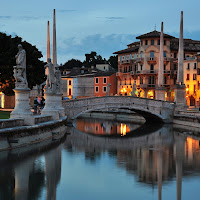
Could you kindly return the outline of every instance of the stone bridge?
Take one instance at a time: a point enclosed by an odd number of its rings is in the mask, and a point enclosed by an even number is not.
[[[103,97],[94,97],[81,99],[67,100],[63,101],[63,106],[65,110],[65,113],[68,118],[68,120],[71,120],[76,118],[82,114],[88,112],[98,110],[107,110],[113,108],[123,109],[127,109],[135,112],[141,115],[145,118],[147,122],[158,122],[158,121],[166,123],[170,123],[174,120],[173,119],[175,104],[171,102],[162,101],[158,100],[143,98],[134,97],[128,96],[107,96]]]

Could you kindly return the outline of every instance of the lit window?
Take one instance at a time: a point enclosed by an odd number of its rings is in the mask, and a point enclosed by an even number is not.
[[[197,79],[197,75],[195,74],[193,74],[193,80],[196,80]]]

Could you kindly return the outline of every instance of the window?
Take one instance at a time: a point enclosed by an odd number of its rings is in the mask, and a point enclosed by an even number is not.
[[[141,46],[143,46],[143,41],[141,41]]]
[[[68,92],[69,96],[71,96],[72,92],[71,93],[71,88],[69,88],[69,94]]]
[[[122,61],[122,56],[120,56],[120,61]]]
[[[163,54],[164,57],[166,57],[166,51],[164,51]]]
[[[196,85],[194,85],[194,94],[196,94]]]
[[[71,80],[69,80],[69,85],[71,85]]]
[[[148,45],[148,40],[145,40],[145,45]]]
[[[166,69],[166,65],[164,63],[164,72]]]
[[[189,85],[187,85],[187,89],[186,90],[188,95],[189,93]]]
[[[107,78],[104,78],[103,81],[104,84],[108,83],[107,82]]]
[[[130,81],[130,86],[131,84],[131,78],[129,79]]]
[[[143,84],[143,79],[144,78],[140,77],[140,84]]]
[[[177,53],[174,53],[174,58],[177,58]]]
[[[151,58],[154,57],[154,52],[152,51],[151,50],[150,55]]]
[[[154,40],[151,40],[151,45],[154,45]]]
[[[97,85],[95,88],[95,92],[98,93],[99,91],[99,87]]]
[[[99,82],[98,78],[94,79],[96,80],[96,84],[100,83]]]
[[[189,80],[189,74],[187,74],[187,76],[186,80]]]
[[[126,78],[125,80],[125,86],[126,84]]]
[[[190,63],[188,63],[187,68],[187,70],[190,70]]]
[[[143,69],[143,65],[141,65],[141,72]]]
[[[177,66],[178,65],[174,64],[174,70],[177,70]]]
[[[164,84],[167,84],[167,77],[165,75],[164,80]]]
[[[107,87],[105,85],[103,88],[103,92],[107,92]]]
[[[164,40],[164,45],[166,45],[166,40]]]
[[[129,57],[130,61],[132,59],[132,55],[130,53]]]
[[[135,52],[134,57],[135,60],[137,58],[137,54]]]
[[[141,58],[143,58],[143,52],[141,52]]]
[[[134,71],[137,71],[137,65],[134,65]]]
[[[157,45],[160,45],[160,40],[157,40]]]
[[[194,69],[197,69],[197,63],[194,63]]]
[[[125,60],[127,60],[127,55],[125,55]]]
[[[197,78],[197,74],[193,74],[193,80],[196,80]]]
[[[150,68],[151,73],[154,69],[154,64],[151,64],[150,67]]]

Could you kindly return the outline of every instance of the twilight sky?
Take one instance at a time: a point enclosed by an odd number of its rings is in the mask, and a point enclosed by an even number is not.
[[[83,60],[85,59],[85,53],[89,53],[94,50],[103,57],[108,58],[116,51],[126,48],[129,43],[136,41],[135,37],[154,30],[156,24],[156,30],[160,31],[160,25],[163,20],[164,24],[164,32],[179,37],[179,28],[181,9],[184,13],[184,38],[190,38],[196,40],[200,40],[200,15],[199,13],[200,1],[196,0],[167,0],[163,1],[159,0],[102,0],[98,1],[94,0],[36,0],[33,1],[29,0],[0,0],[0,31],[13,36],[17,35],[38,48],[42,52],[43,56],[42,60],[46,61],[46,47],[47,21],[50,20],[50,30],[51,44],[52,46],[53,9],[56,8],[57,48],[57,56],[58,64],[63,63],[72,58]]]

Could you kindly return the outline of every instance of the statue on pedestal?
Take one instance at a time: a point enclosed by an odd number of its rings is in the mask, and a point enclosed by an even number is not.
[[[16,64],[18,64],[12,68],[14,68],[13,73],[14,71],[14,77],[16,81],[15,83],[15,87],[18,88],[27,88],[28,86],[26,75],[26,52],[23,48],[21,44],[19,44],[18,47],[19,50],[16,56],[15,55],[16,60]]]
[[[56,67],[55,76],[55,88],[57,93],[60,93],[61,91],[61,73],[59,69],[59,66]]]
[[[107,96],[109,96],[111,83],[108,83],[107,86]]]
[[[54,71],[53,65],[51,61],[51,58],[48,58],[47,61],[48,63],[44,66],[45,68],[45,75],[47,75],[46,85],[46,89],[52,90],[53,92],[55,82]]]

